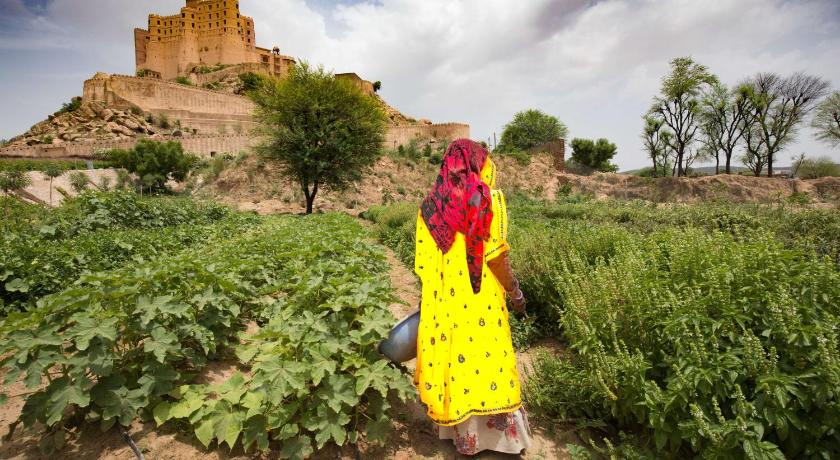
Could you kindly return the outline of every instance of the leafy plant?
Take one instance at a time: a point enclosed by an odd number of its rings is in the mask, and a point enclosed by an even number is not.
[[[181,181],[185,179],[187,173],[197,160],[194,156],[184,152],[180,143],[175,141],[159,142],[147,139],[142,139],[130,150],[115,149],[104,153],[104,157],[113,164],[135,174],[148,186],[155,190],[165,190],[166,182],[170,180]]]

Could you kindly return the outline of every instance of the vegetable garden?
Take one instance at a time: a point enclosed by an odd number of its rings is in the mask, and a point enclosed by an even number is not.
[[[326,444],[381,440],[387,434],[389,401],[413,393],[411,382],[379,355],[375,347],[395,321],[387,307],[393,301],[384,253],[367,239],[358,223],[344,215],[294,216],[262,218],[180,198],[139,199],[131,193],[88,193],[49,213],[38,209],[19,209],[15,227],[3,237],[2,300],[7,315],[0,326],[4,339],[0,348],[4,387],[22,380],[28,390],[18,394],[3,393],[1,397],[26,399],[20,418],[13,424],[9,437],[19,429],[42,430],[41,449],[47,452],[60,448],[77,427],[95,423],[104,430],[125,427],[137,418],[180,427],[206,446],[214,445],[276,451],[284,458],[303,458]],[[222,382],[205,383],[196,379],[207,365],[218,360],[235,360],[236,372]]]

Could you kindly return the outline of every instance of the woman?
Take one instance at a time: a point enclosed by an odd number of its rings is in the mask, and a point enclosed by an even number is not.
[[[462,139],[450,143],[434,186],[423,202],[417,217],[415,270],[422,282],[421,317],[418,333],[417,360],[414,382],[441,439],[454,439],[457,451],[468,456],[486,449],[518,454],[530,444],[528,423],[521,406],[520,383],[511,338],[505,299],[510,294],[513,309],[524,312],[525,302],[517,281],[509,268],[507,239],[508,223],[504,197],[500,191],[494,189],[496,170],[485,149],[473,141]]]

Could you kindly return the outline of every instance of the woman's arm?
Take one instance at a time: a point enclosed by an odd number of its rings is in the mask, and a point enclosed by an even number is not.
[[[503,253],[488,261],[487,264],[493,274],[497,279],[511,298],[511,305],[515,311],[525,312],[525,303],[524,296],[519,286],[519,282],[511,270],[508,251],[504,251]]]

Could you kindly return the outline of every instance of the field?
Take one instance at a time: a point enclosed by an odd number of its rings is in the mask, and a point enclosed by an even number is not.
[[[182,198],[143,200],[128,192],[88,193],[51,212],[34,207],[17,209],[3,240],[3,277],[2,368],[7,389],[1,397],[6,404],[22,403],[21,415],[10,427],[11,438],[35,434],[44,453],[60,449],[91,424],[106,430],[116,426],[128,427],[137,419],[180,429],[205,446],[248,451],[271,449],[288,458],[302,458],[325,446],[376,442],[388,435],[390,402],[414,393],[409,381],[378,354],[375,347],[395,321],[387,306],[394,300],[387,276],[388,266],[381,248],[369,241],[353,217],[335,214],[302,218],[293,216],[261,218]],[[232,363],[224,378],[211,382],[201,380],[202,371],[221,362]]]
[[[358,219],[342,213],[261,216],[182,196],[144,198],[127,191],[91,192],[69,199],[56,209],[5,201],[0,257],[0,370],[3,380],[1,421],[11,424],[0,451],[0,457],[31,458],[39,451],[85,458],[132,458],[120,434],[130,434],[149,458],[235,457],[334,458],[450,457],[453,453],[432,436],[405,370],[388,364],[374,348],[396,319],[416,303],[416,281],[412,278],[415,202],[405,201],[370,208]],[[541,443],[527,458],[832,458],[840,453],[838,390],[840,386],[840,307],[840,216],[836,211],[781,201],[774,204],[741,204],[722,201],[688,204],[596,200],[560,189],[554,199],[532,198],[522,192],[510,192],[512,261],[528,300],[529,317],[512,317],[514,340],[525,370],[525,398]]]
[[[521,350],[548,337],[560,337],[557,351],[538,355],[526,383],[527,408],[551,424],[574,428],[585,441],[584,446],[567,446],[575,458],[693,458],[833,458],[840,453],[838,390],[840,386],[840,339],[838,327],[840,215],[830,210],[735,204],[659,205],[645,202],[595,201],[572,194],[555,201],[534,201],[524,196],[510,196],[512,262],[522,284],[532,317],[512,320],[515,345]],[[375,223],[375,233],[407,264],[413,264],[413,234],[416,202],[373,208],[364,215]]]

